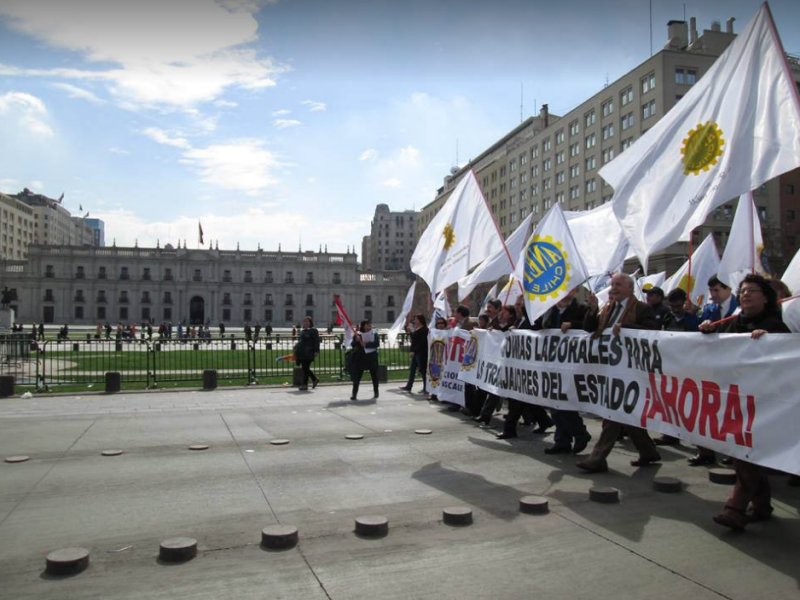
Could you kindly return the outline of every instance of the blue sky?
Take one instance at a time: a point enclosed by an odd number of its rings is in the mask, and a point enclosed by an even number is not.
[[[394,210],[420,208],[432,200],[449,168],[466,162],[520,122],[520,87],[524,88],[523,114],[530,117],[545,102],[554,114],[564,113],[647,58],[650,52],[649,1],[633,0],[539,2],[535,0],[456,1],[179,0],[0,0],[0,191],[13,193],[27,187],[55,198],[64,193],[64,205],[77,215],[79,207],[106,222],[106,243],[144,246],[183,240],[197,247],[197,222],[201,220],[207,241],[218,240],[221,249],[296,248],[341,251],[361,244],[377,203],[386,203]],[[696,16],[699,30],[733,16],[738,33],[761,5],[757,0],[653,1],[653,47],[656,51],[666,43],[666,21]],[[800,1],[782,0],[769,3],[787,52],[800,55]]]

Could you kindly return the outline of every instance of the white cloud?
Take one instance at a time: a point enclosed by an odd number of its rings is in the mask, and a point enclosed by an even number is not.
[[[17,117],[21,126],[26,129],[29,133],[36,136],[49,137],[53,135],[53,130],[44,120],[47,115],[47,110],[43,102],[35,96],[22,92],[8,92],[0,97],[0,115],[7,114]]]
[[[32,180],[30,186],[33,190],[35,190],[40,191],[44,189],[44,184],[42,181],[38,180]]]
[[[308,107],[311,112],[318,112],[326,110],[326,103],[317,101],[305,100],[300,103]]]
[[[360,161],[375,161],[378,157],[378,153],[376,149],[370,148],[361,153],[358,159]]]
[[[89,91],[71,84],[65,83],[53,83],[52,86],[58,89],[60,89],[66,92],[70,98],[82,99],[95,104],[103,104],[105,101]]]
[[[254,50],[245,46],[257,39],[258,24],[253,14],[259,9],[258,2],[227,2],[223,4],[210,0],[186,0],[167,2],[98,2],[94,0],[35,2],[28,0],[4,0],[0,6],[0,16],[7,16],[7,25],[51,45],[83,54],[87,60],[101,68],[32,70],[11,68],[16,74],[51,76],[105,81],[114,95],[125,105],[182,108],[217,99],[228,88],[234,86],[250,89],[261,89],[275,85],[277,75],[286,71],[287,67],[275,64],[271,59],[259,57]]]
[[[200,174],[202,181],[227,189],[239,191],[249,195],[256,195],[277,182],[272,172],[283,166],[270,151],[264,149],[262,140],[244,139],[211,145],[204,148],[192,148],[185,151],[180,162],[192,168]]]
[[[0,190],[10,190],[14,189],[15,190],[20,187],[19,183],[16,179],[10,178],[0,178]]]
[[[129,151],[118,147],[113,146],[108,148],[107,151],[113,154],[124,155],[129,155],[130,153]]]
[[[296,126],[301,125],[301,121],[293,119],[275,119],[273,123],[275,127],[279,129],[283,129]]]
[[[146,136],[158,143],[184,149],[189,149],[191,146],[186,138],[179,136],[174,136],[163,130],[155,127],[150,127],[143,130],[142,133]]]
[[[381,182],[381,186],[392,188],[396,188],[400,187],[403,183],[398,179],[393,177],[385,180]]]
[[[291,111],[287,109],[280,109],[272,112],[272,116],[274,117],[278,117],[285,116],[291,113]]]
[[[235,108],[239,106],[237,102],[224,100],[221,99],[214,102],[214,106],[221,108]]]

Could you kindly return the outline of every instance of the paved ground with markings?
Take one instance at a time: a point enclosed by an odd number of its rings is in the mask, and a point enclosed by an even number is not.
[[[0,399],[0,458],[28,455],[26,463],[0,462],[0,599],[217,598],[387,599],[392,598],[739,598],[751,600],[799,597],[800,488],[787,487],[785,475],[773,475],[775,519],[749,526],[744,535],[726,531],[712,522],[731,488],[709,482],[707,469],[687,466],[691,447],[666,448],[661,466],[637,469],[628,465],[636,453],[624,443],[610,455],[610,473],[584,476],[575,466],[576,456],[542,454],[552,439],[522,428],[519,439],[501,441],[463,416],[427,400],[383,386],[379,400],[350,402],[347,386],[321,386],[312,392],[265,388]],[[77,575],[56,578],[45,573],[45,557],[51,551],[76,545],[91,551],[90,567]],[[175,565],[158,561],[160,541],[182,535],[198,540],[197,557]],[[267,550],[260,546],[262,528],[277,523],[296,526],[300,544],[286,551]],[[379,514],[389,520],[389,535],[372,540],[354,535],[356,517]],[[442,523],[443,508],[463,505],[473,510],[473,525],[454,527]],[[520,514],[518,500],[529,494],[549,499],[548,515]],[[588,499],[592,486],[614,486],[622,492],[619,504],[600,504]],[[680,494],[665,494],[652,490],[656,475],[678,477],[686,486]],[[600,422],[589,420],[590,431],[597,437]],[[121,449],[121,456],[102,456],[108,449]],[[208,445],[208,450],[188,450],[194,444]]]

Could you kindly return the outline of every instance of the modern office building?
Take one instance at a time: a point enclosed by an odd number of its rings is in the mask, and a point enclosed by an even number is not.
[[[596,174],[602,166],[627,149],[677,103],[681,98],[704,74],[735,37],[732,18],[727,21],[725,30],[716,22],[699,35],[693,17],[690,22],[672,21],[668,22],[668,41],[664,48],[562,116],[550,114],[545,103],[538,117],[528,119],[455,173],[449,173],[433,201],[422,210],[418,224],[421,233],[466,172],[473,170],[504,235],[509,235],[526,215],[532,212],[537,223],[555,202],[565,210],[588,210],[610,200],[614,191]],[[766,253],[774,270],[780,273],[797,247],[798,233],[795,219],[800,207],[800,192],[797,173],[790,173],[766,184],[754,192],[765,235]],[[694,234],[698,243],[710,232],[715,236],[720,252],[725,246],[737,198],[717,210]],[[687,244],[677,244],[650,258],[650,272],[673,271],[686,259]],[[789,63],[796,80],[800,80],[800,61],[790,56]]]
[[[361,270],[355,253],[248,251],[193,250],[182,247],[91,247],[31,245],[26,261],[0,261],[0,286],[15,290],[17,299],[12,306],[18,322],[70,323],[74,324],[164,322],[208,323],[239,326],[249,322],[282,327],[296,325],[308,314],[321,328],[336,319],[332,294],[339,294],[353,321],[367,318],[380,325],[393,323],[401,306],[410,281],[405,273],[367,272]]]
[[[417,241],[417,212],[412,210],[392,212],[386,204],[379,204],[376,208],[369,235],[364,237],[362,241],[362,265],[365,270],[376,271],[408,271],[410,258]]]

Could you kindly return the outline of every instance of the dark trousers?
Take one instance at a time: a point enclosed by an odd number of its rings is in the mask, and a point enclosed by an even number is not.
[[[758,513],[771,513],[771,490],[769,480],[765,470],[759,466],[745,461],[734,459],[734,466],[736,473],[736,481],[732,494],[726,503],[726,507],[743,513],[747,508],[749,503],[752,503],[754,511]]]
[[[579,437],[585,438],[588,434],[582,418],[577,411],[568,411],[551,409],[552,420],[555,425],[554,444],[557,447],[570,447],[575,439]]]
[[[377,396],[379,392],[378,367],[378,360],[377,353],[370,353],[364,355],[358,362],[353,377],[352,396],[355,397],[358,391],[360,382],[364,371],[369,371],[372,380],[374,395]]]
[[[590,456],[585,463],[606,464],[606,458],[613,448],[620,435],[623,431],[628,434],[638,451],[640,458],[648,459],[658,457],[658,452],[655,445],[645,429],[635,427],[626,425],[606,419],[602,421],[602,432],[592,451]]]
[[[481,414],[481,410],[486,397],[488,393],[472,384],[465,383],[465,410],[472,416],[477,416]]]
[[[490,421],[494,412],[502,403],[503,399],[491,393],[488,393],[483,403],[480,414],[481,419],[488,424]]]
[[[533,423],[542,428],[546,428],[552,425],[552,421],[543,407],[508,398],[508,411],[505,418],[503,430],[506,434],[516,435],[516,428],[520,417],[523,417],[526,423]]]
[[[306,360],[301,360],[300,365],[302,369],[303,377],[303,386],[307,386],[309,379],[315,382],[318,380],[316,376],[313,372],[310,367],[314,359],[310,359]]]
[[[426,378],[427,364],[427,355],[421,355],[417,353],[411,354],[411,362],[409,370],[409,376],[408,381],[405,387],[411,391],[417,371],[419,371],[422,378],[423,387],[423,391],[427,390]]]

